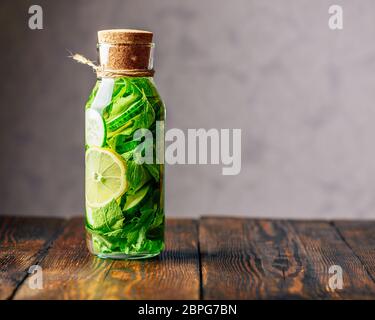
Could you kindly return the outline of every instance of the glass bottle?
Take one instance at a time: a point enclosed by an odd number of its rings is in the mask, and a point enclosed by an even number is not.
[[[98,31],[99,66],[97,71],[98,79],[86,104],[85,113],[86,130],[85,155],[85,183],[87,243],[90,252],[102,258],[125,259],[136,259],[157,256],[164,248],[164,132],[165,108],[153,80],[153,33],[139,30],[120,29]]]

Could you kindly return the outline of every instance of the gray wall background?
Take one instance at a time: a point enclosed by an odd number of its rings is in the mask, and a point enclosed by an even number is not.
[[[95,80],[94,74],[86,67],[74,63],[67,58],[67,49],[96,59],[96,31],[100,29],[132,27],[151,30],[155,33],[156,49],[156,81],[168,108],[168,128],[242,128],[242,170],[239,176],[221,176],[221,166],[168,166],[167,171],[167,214],[175,216],[196,216],[204,214],[307,218],[373,218],[375,210],[375,38],[375,2],[371,0],[351,1],[304,0],[182,1],[165,0],[109,1],[8,1],[0,3],[0,66],[2,73],[0,88],[1,105],[0,110],[0,208],[1,214],[60,215],[82,214],[84,194],[83,106]],[[28,8],[32,4],[41,4],[44,10],[44,31],[32,31],[27,28]],[[328,7],[332,4],[342,4],[344,9],[344,31],[331,31],[328,27]]]

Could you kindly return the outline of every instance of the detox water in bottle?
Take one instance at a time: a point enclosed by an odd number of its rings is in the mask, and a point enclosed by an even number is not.
[[[158,255],[164,247],[164,130],[165,108],[153,81],[153,52],[152,33],[147,31],[122,29],[98,31],[98,47],[100,64],[97,71],[98,78],[85,108],[86,129],[85,178],[86,218],[87,241],[90,252],[102,258],[128,259],[145,258]]]

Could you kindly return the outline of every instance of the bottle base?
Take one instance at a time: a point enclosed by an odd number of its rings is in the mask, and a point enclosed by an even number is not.
[[[86,235],[86,242],[89,252],[94,255],[102,259],[126,260],[130,260],[145,259],[152,258],[158,256],[164,249],[164,242],[160,239],[155,242],[153,247],[148,250],[137,252],[128,250],[127,252],[121,251],[117,248],[110,245],[112,244],[103,238],[100,238],[87,232]]]
[[[134,254],[114,253],[92,253],[96,256],[102,259],[106,259],[123,260],[135,260],[152,258],[157,256],[160,255],[161,252],[156,252],[158,253],[146,253]]]

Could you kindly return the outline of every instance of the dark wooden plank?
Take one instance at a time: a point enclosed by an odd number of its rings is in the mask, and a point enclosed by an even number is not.
[[[210,299],[324,299],[347,298],[373,298],[373,284],[361,267],[361,263],[328,222],[294,222],[271,220],[259,220],[228,218],[203,218],[200,223],[199,236],[202,266],[203,298]],[[340,264],[347,274],[344,273],[344,290],[334,291],[330,289],[328,283],[330,275],[328,271],[329,267],[335,264]],[[349,274],[352,279],[348,279]]]
[[[318,283],[320,290],[316,292],[316,298],[327,298],[327,292],[330,299],[375,299],[375,284],[364,267],[362,263],[343,239],[331,223],[320,222],[295,221],[291,223],[303,245],[308,257],[308,263],[307,267],[312,277],[311,281]],[[343,289],[332,290],[329,285],[329,278],[333,276],[328,271],[332,265],[337,265],[341,267],[343,271]]]
[[[107,272],[108,272],[113,261],[100,259],[91,255],[86,248],[85,233],[83,218],[72,218],[66,225],[63,231],[53,244],[48,253],[40,263],[43,271],[43,290],[31,289],[28,285],[28,278],[20,287],[15,294],[14,299],[95,299],[96,291],[100,289]]]
[[[36,218],[12,217],[0,216],[0,299],[8,299],[12,297],[16,289],[27,276],[30,266],[37,264],[43,257],[46,253],[51,243],[62,229],[65,222],[63,219],[53,218]]]
[[[335,221],[333,224],[337,229],[346,242],[351,248],[362,263],[364,267],[373,280],[375,281],[375,221]]]
[[[265,299],[310,298],[310,293],[302,291],[304,276],[304,266],[307,262],[297,237],[290,226],[285,221],[255,220],[235,218],[203,218],[200,223],[199,236],[201,254],[203,289],[203,298],[208,299]]]
[[[167,221],[166,240],[166,249],[159,258],[149,260],[127,261],[116,261],[99,259],[91,255],[86,248],[82,219],[72,219],[61,236],[55,241],[53,246],[40,264],[43,268],[44,284],[43,290],[32,290],[24,283],[17,292],[15,296],[16,299],[195,299],[199,297],[199,278],[196,222],[191,220],[171,220]]]

